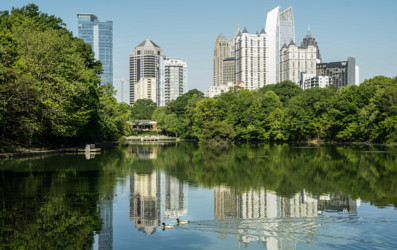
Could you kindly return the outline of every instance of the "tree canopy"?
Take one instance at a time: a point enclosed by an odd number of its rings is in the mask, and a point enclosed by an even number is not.
[[[382,76],[379,76],[366,80],[359,86],[351,85],[338,89],[334,86],[323,88],[314,88],[303,90],[294,83],[287,81],[272,85],[267,85],[258,90],[250,91],[246,89],[235,89],[214,98],[208,98],[195,94],[186,94],[165,107],[155,111],[154,120],[158,120],[161,128],[173,132],[181,137],[208,141],[228,138],[218,135],[222,130],[227,131],[236,141],[268,141],[272,142],[321,140],[339,142],[363,142],[392,143],[397,142],[397,78],[390,78]],[[167,116],[173,115],[178,119],[178,123],[173,119],[163,119]],[[220,128],[221,123],[225,128]]]

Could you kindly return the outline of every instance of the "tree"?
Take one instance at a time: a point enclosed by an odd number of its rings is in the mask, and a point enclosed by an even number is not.
[[[133,108],[132,106],[131,115],[133,120],[150,120],[157,106],[156,103],[149,99],[140,99],[135,102]]]

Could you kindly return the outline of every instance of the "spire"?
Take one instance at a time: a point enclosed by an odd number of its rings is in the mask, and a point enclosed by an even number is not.
[[[242,33],[248,33],[247,29],[246,28],[245,26],[244,29]]]
[[[308,32],[306,36],[308,37],[312,37],[310,26],[309,24],[308,28]]]
[[[241,34],[241,32],[239,24],[237,25],[237,29],[234,34],[231,40],[232,40],[240,34]]]
[[[283,44],[282,49],[287,48],[289,47],[286,45],[286,43],[284,43],[284,46]]]
[[[260,33],[261,34],[266,34],[266,33],[263,27],[262,28],[262,29]]]
[[[295,45],[296,45],[293,41],[292,39],[288,46]]]

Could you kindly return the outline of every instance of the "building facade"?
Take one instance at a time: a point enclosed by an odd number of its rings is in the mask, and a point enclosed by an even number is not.
[[[289,80],[297,84],[299,84],[301,80],[301,73],[316,74],[317,48],[313,45],[309,45],[305,47],[299,47],[291,40],[288,46],[285,43],[283,46],[280,53],[280,81],[284,81]]]
[[[228,39],[221,33],[218,37],[215,44],[214,51],[214,86],[218,86],[223,84],[223,60],[231,56],[231,49],[229,45]]]
[[[301,85],[302,89],[307,89],[317,87],[323,88],[332,85],[334,82],[334,78],[327,76],[313,76],[305,79],[303,78],[301,82],[302,82]]]
[[[236,82],[235,73],[235,59],[234,57],[230,57],[223,60],[223,85],[225,85],[228,83],[234,83]]]
[[[159,69],[160,59],[163,58],[162,51],[160,47],[149,39],[147,39],[144,41],[135,48],[133,53],[130,57],[130,105],[133,105],[135,100],[135,85],[142,77],[149,78],[154,78],[159,83]],[[156,96],[157,99],[157,93]]]
[[[316,55],[317,63],[321,63],[322,61],[322,60],[319,48],[318,43],[316,40],[312,35],[309,26],[308,32],[305,38],[304,37],[300,45],[300,48],[306,48],[311,45],[316,47],[317,53]]]
[[[153,102],[157,102],[157,83],[156,78],[152,78],[142,77],[134,86],[134,104],[137,100],[142,99],[149,99],[153,101]]]
[[[246,88],[251,90],[260,88],[268,83],[268,59],[267,36],[263,28],[260,33],[254,34],[249,34],[245,28],[236,38],[235,63],[235,70],[236,82],[240,84],[241,87]]]
[[[237,86],[234,83],[230,82],[228,83],[223,85],[215,86],[209,86],[207,90],[207,96],[211,98],[218,96],[224,93],[228,92],[235,86]]]
[[[339,87],[350,85],[354,85],[359,81],[355,79],[359,77],[356,73],[356,65],[355,58],[351,57],[348,57],[347,61],[343,61],[317,64],[317,76],[326,76],[333,77],[334,83]]]
[[[99,22],[98,17],[92,14],[81,13],[77,14],[78,22],[78,37],[82,39],[87,43],[91,45],[95,55],[95,59],[101,61],[103,69],[103,72],[101,76],[101,83],[109,83],[113,84],[113,21]]]
[[[188,77],[187,76],[187,65],[186,61],[175,58],[169,58],[167,59],[161,60],[160,65],[160,80],[158,94],[158,106],[165,106],[169,102],[177,98],[187,92]]]
[[[268,79],[267,84],[274,84],[280,81],[280,50],[284,43],[287,44],[291,41],[295,42],[295,30],[293,14],[292,8],[290,7],[280,12],[280,7],[278,6],[267,14],[266,27],[265,31],[267,35],[268,53]]]

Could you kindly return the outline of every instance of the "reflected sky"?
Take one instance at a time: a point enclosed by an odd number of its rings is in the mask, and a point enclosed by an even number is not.
[[[0,162],[0,199],[2,208],[0,212],[1,248],[17,248],[23,246],[30,248],[61,248],[67,244],[81,249],[90,246],[94,249],[240,249],[325,249],[346,248],[397,249],[396,237],[397,223],[396,201],[397,197],[397,155],[395,147],[351,146],[262,145],[237,145],[228,149],[214,149],[199,147],[191,142],[165,145],[132,145],[128,147],[105,150],[94,157],[74,154],[22,159]],[[178,226],[174,229],[162,230],[161,223],[176,224],[176,218],[191,220],[190,224]]]

